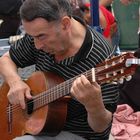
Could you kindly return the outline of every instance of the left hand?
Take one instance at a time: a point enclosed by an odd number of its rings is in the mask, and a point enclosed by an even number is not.
[[[72,96],[73,96],[82,104],[87,108],[91,108],[91,107],[93,108],[94,106],[97,107],[97,104],[102,104],[102,98],[100,84],[99,86],[96,82],[92,82],[92,83],[83,75],[82,75],[76,79],[73,83],[73,84],[71,88],[71,92]]]

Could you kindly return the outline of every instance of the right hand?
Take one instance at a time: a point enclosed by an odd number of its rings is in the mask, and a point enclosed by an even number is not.
[[[25,98],[30,99],[32,99],[32,97],[30,93],[30,88],[24,81],[20,80],[18,81],[12,82],[12,84],[10,84],[10,89],[7,95],[8,99],[11,104],[17,105],[19,104],[22,108],[23,109],[27,108],[26,107],[25,102]]]

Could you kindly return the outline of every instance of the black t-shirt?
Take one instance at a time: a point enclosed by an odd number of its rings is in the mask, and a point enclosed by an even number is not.
[[[18,13],[19,9],[22,4],[22,0],[0,0],[0,15],[16,15]]]

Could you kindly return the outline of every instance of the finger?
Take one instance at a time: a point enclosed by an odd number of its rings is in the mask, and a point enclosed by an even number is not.
[[[73,93],[76,92],[78,92],[78,89],[81,88],[81,80],[79,76],[73,83],[72,85],[72,89]]]
[[[72,96],[72,98],[76,98],[76,94],[78,93],[78,89],[77,84],[78,79],[77,79],[73,82],[70,92]]]
[[[82,90],[84,90],[84,86],[87,84],[89,84],[89,82],[84,75],[82,75],[79,77],[73,82],[71,90],[72,89],[71,93],[72,91],[72,93],[76,93]]]
[[[10,103],[15,105],[20,103],[18,102],[20,101],[18,101],[16,96],[13,95],[15,94],[9,91],[7,95],[7,97]]]
[[[30,90],[26,90],[25,95],[26,98],[28,99],[32,99],[32,94],[31,96]]]
[[[25,98],[24,93],[20,93],[19,95],[18,93],[19,97],[18,96],[19,103],[22,109],[25,109],[26,107],[25,102]]]
[[[97,87],[97,88],[101,86],[96,82],[92,82],[91,84],[96,87]]]
[[[91,85],[90,81],[87,79],[85,75],[81,75],[81,82],[84,86],[86,85],[88,85],[86,86]]]

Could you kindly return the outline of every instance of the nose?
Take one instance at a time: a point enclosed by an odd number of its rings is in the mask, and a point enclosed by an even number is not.
[[[35,47],[38,49],[44,48],[43,47],[43,41],[38,40],[40,39],[34,38]]]

